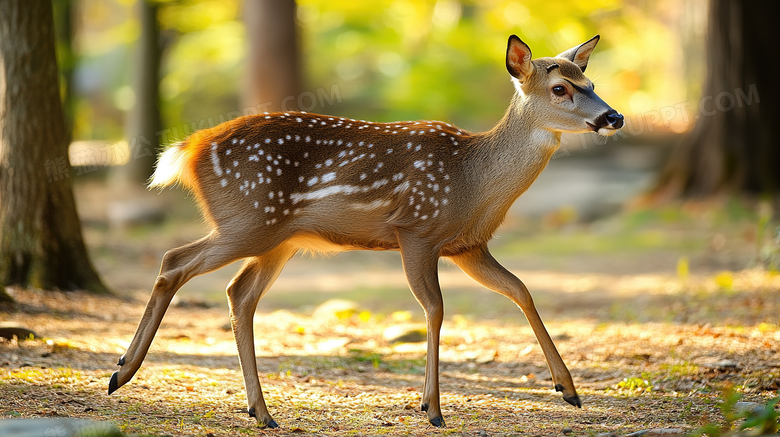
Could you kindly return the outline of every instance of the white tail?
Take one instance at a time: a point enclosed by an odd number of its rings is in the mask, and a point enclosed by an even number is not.
[[[410,289],[425,311],[428,328],[428,347],[422,407],[433,425],[442,426],[438,378],[438,343],[444,310],[437,275],[437,260],[447,256],[476,281],[514,301],[523,310],[538,339],[551,371],[554,386],[571,405],[582,406],[572,379],[543,324],[525,285],[496,261],[486,247],[513,202],[530,186],[559,146],[561,132],[597,132],[609,136],[622,126],[624,119],[593,92],[593,85],[583,74],[598,36],[554,58],[531,59],[530,48],[514,35],[509,38],[505,63],[518,91],[504,117],[491,132],[471,133],[439,121],[381,123],[298,112],[287,112],[244,117],[198,133],[163,153],[151,184],[160,187],[179,181],[193,190],[214,230],[202,239],[166,253],[147,308],[136,333],[109,384],[109,394],[128,382],[139,368],[174,293],[191,278],[244,258],[246,262],[227,288],[234,333],[247,391],[248,412],[265,426],[277,427],[266,407],[258,379],[254,351],[252,318],[259,300],[270,287],[288,260],[301,249],[335,251],[359,249],[400,251]]]
[[[173,144],[164,151],[160,156],[154,173],[148,185],[149,188],[161,188],[181,182],[187,187],[191,187],[193,183],[192,175],[188,168],[189,162],[186,150],[183,142]]]

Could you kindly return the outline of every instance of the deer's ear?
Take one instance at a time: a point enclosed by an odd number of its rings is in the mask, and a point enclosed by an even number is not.
[[[532,54],[530,49],[520,38],[515,35],[510,35],[508,42],[506,60],[506,66],[509,73],[521,83],[524,83],[533,72],[534,68],[531,58]]]
[[[592,52],[601,37],[597,35],[586,42],[578,46],[572,48],[556,56],[558,58],[562,58],[567,59],[579,66],[583,72],[586,70],[589,58]]]

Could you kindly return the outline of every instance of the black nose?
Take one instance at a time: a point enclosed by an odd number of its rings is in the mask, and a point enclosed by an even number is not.
[[[613,110],[608,113],[605,116],[606,121],[613,127],[616,129],[618,129],[622,127],[624,123],[624,119],[623,115]]]

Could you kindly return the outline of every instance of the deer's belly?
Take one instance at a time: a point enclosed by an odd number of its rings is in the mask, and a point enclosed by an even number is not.
[[[398,242],[378,240],[367,238],[357,238],[337,235],[331,236],[326,236],[307,233],[305,234],[298,234],[288,240],[287,243],[303,251],[321,254],[334,254],[345,251],[358,250],[398,250]]]

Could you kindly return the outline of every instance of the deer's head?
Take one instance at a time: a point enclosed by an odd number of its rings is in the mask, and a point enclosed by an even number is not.
[[[561,132],[582,133],[592,131],[606,136],[613,135],[623,126],[623,116],[606,104],[594,91],[594,85],[584,74],[591,53],[599,40],[598,35],[585,42],[554,57],[532,59],[530,47],[515,35],[511,35],[508,42],[506,58],[506,65],[517,90],[522,96],[527,109],[538,115],[537,119],[542,123],[542,127],[550,131]]]

